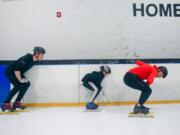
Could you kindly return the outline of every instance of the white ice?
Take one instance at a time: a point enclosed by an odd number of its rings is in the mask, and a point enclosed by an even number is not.
[[[25,113],[21,113],[17,115],[0,115],[0,135],[180,135],[180,104],[170,104],[166,105],[149,105],[151,109],[155,114],[155,118],[128,118],[128,112],[132,110],[133,106],[126,106],[106,107],[102,107],[102,112],[83,112],[84,109],[82,107],[46,108],[30,108],[30,111]]]

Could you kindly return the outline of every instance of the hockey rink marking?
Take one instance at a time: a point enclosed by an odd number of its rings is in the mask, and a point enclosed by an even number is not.
[[[78,103],[26,103],[25,105],[28,107],[72,107],[85,106],[86,104],[86,102],[82,102]],[[113,102],[97,102],[98,105],[107,106],[113,106],[128,105],[133,105],[137,103],[134,101],[115,101]],[[180,104],[180,100],[165,100],[163,101],[147,101],[146,104]]]

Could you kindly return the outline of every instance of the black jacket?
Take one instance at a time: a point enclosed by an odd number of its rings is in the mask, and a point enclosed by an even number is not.
[[[35,63],[33,60],[33,55],[28,53],[28,54],[25,55],[20,58],[8,66],[6,70],[6,75],[9,74],[14,74],[14,71],[20,71],[22,76],[24,76],[23,74],[28,70],[33,67],[33,66]]]
[[[103,72],[99,71],[101,72],[94,71],[91,73],[89,73],[85,75],[82,79],[82,82],[86,84],[86,83],[91,82],[100,90],[102,89],[102,88],[101,84],[104,77],[104,76]]]

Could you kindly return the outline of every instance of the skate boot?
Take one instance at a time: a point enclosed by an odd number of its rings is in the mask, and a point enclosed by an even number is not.
[[[136,113],[148,114],[149,113],[149,109],[148,109],[145,107],[141,105],[137,104],[136,104],[134,108],[134,113],[138,114]]]
[[[96,110],[99,106],[97,104],[93,103],[87,103],[86,108],[88,110]]]
[[[14,111],[14,110],[13,106],[9,103],[4,103],[1,107],[2,112],[5,112],[7,110],[12,111],[10,112]]]
[[[143,105],[141,105],[141,107],[148,110],[149,112],[150,108]]]
[[[22,110],[26,109],[26,106],[19,102],[15,102],[13,105],[13,107],[16,111],[16,109],[21,109]]]

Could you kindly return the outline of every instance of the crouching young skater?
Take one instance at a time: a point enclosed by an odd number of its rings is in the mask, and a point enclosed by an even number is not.
[[[152,90],[150,87],[154,80],[154,78],[164,78],[168,75],[168,71],[166,67],[162,66],[157,67],[156,65],[152,65],[154,66],[145,63],[141,61],[137,60],[136,63],[139,66],[131,69],[125,74],[124,79],[124,83],[128,86],[134,89],[140,90],[141,92],[141,94],[138,102],[135,106],[134,109],[134,113],[141,113],[145,114],[149,113],[149,108],[144,106],[144,104],[150,96],[152,92]]]
[[[96,110],[98,107],[98,105],[94,103],[94,101],[97,97],[102,89],[101,82],[102,84],[102,81],[104,78],[105,77],[111,73],[111,68],[108,66],[102,66],[101,65],[100,70],[99,72],[95,71],[94,71],[91,73],[86,74],[83,78],[82,80],[83,86],[89,90],[93,91],[93,93],[88,102],[86,105],[86,109],[89,110]]]
[[[21,100],[24,96],[26,92],[30,85],[30,81],[24,76],[24,73],[28,70],[33,67],[33,66],[36,62],[44,60],[43,59],[43,57],[45,53],[45,49],[41,47],[35,47],[33,51],[35,53],[31,54],[29,53],[23,56],[13,63],[11,65],[7,66],[7,68],[5,72],[5,74],[7,78],[13,85],[14,86],[10,92],[10,93],[1,107],[2,111],[8,110],[13,111],[17,108],[24,109],[25,109],[25,107],[21,102]],[[14,94],[18,93],[18,96],[12,106],[11,104],[11,99],[16,95]]]

